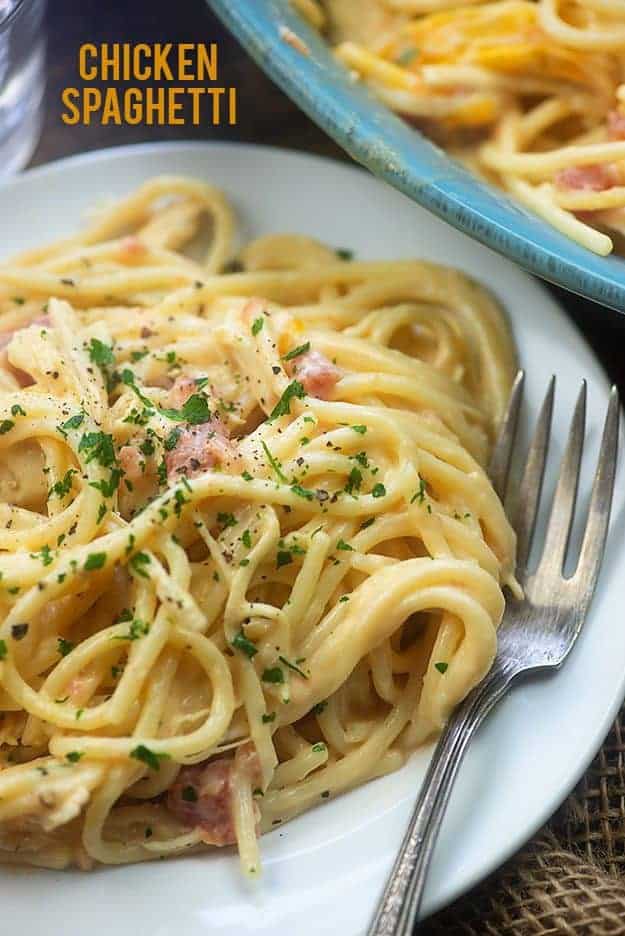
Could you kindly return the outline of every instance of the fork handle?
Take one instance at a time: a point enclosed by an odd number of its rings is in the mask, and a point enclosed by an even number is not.
[[[398,855],[368,932],[368,936],[411,936],[421,904],[426,878],[434,849],[458,771],[469,742],[482,722],[494,706],[505,694],[512,680],[511,676],[500,671],[491,673],[471,692],[451,717],[437,744]]]

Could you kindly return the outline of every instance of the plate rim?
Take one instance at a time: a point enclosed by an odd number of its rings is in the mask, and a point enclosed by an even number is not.
[[[356,169],[364,180],[368,176],[360,167],[329,157],[294,149],[259,144],[222,141],[158,141],[107,147],[63,157],[37,166],[17,175],[0,181],[0,204],[6,191],[28,184],[29,179],[44,176],[50,173],[79,165],[131,158],[136,154],[156,152],[162,155],[169,152],[222,150],[259,152],[298,160],[304,163],[313,161],[333,170],[345,171],[352,175]],[[427,916],[437,912],[474,888],[501,866],[527,842],[532,838],[575,787],[603,744],[625,695],[625,669],[619,685],[614,687],[609,704],[605,705],[603,718],[595,727],[593,743],[587,745],[585,754],[564,785],[558,788],[557,796],[552,795],[548,805],[543,805],[539,817],[508,839],[503,847],[477,870],[471,869],[455,887],[448,888],[443,895],[427,901]],[[561,324],[574,332],[593,358],[601,377],[603,391],[607,393],[610,383],[602,363],[574,321],[569,319],[560,304],[549,292],[543,283],[533,279],[523,270],[513,269],[516,275],[521,276],[539,290]],[[548,680],[550,676],[535,676],[532,681]],[[514,268],[514,263],[504,259],[505,264]],[[621,409],[621,432],[623,428],[623,410]],[[0,864],[0,873],[8,866]],[[375,185],[382,185],[381,180],[375,180]],[[147,169],[146,178],[151,174]]]

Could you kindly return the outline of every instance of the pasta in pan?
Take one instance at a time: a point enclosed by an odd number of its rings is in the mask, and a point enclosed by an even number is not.
[[[485,180],[496,183],[567,236],[600,255],[608,255],[625,231],[625,9],[621,0],[379,0],[364,5],[357,0],[323,0],[321,21],[308,15],[317,27],[325,29],[336,47],[336,55],[389,106],[418,125]]]
[[[268,236],[246,245],[233,262],[234,217],[222,194],[203,182],[160,176],[98,214],[81,234],[17,256],[0,268],[0,849],[1,860],[56,868],[134,862],[236,842],[247,873],[259,871],[257,835],[367,780],[398,768],[415,748],[440,730],[451,710],[492,665],[505,585],[514,585],[515,538],[484,468],[515,370],[515,354],[505,319],[495,301],[462,273],[423,262],[356,262],[303,236]]]

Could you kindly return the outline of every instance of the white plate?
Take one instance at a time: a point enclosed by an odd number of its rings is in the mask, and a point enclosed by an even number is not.
[[[589,379],[590,448],[594,456],[607,399],[607,382],[599,365],[575,329],[541,287],[507,261],[454,230],[362,171],[315,157],[252,146],[211,144],[158,144],[103,151],[39,168],[0,187],[0,256],[74,231],[89,208],[102,197],[122,195],[156,173],[180,173],[204,178],[223,188],[239,210],[243,238],[271,231],[301,232],[355,251],[359,258],[423,257],[461,267],[493,289],[509,308],[524,367],[529,371],[529,400],[534,414],[550,373],[558,374],[555,452],[559,454],[581,377]],[[253,888],[241,879],[236,857],[230,850],[166,862],[100,870],[96,873],[0,870],[0,903],[4,925],[52,936],[135,936],[270,933],[286,930],[304,936],[363,934],[398,846],[430,753],[422,750],[403,770],[321,806],[261,840],[265,874]],[[522,845],[554,811],[587,766],[607,732],[625,693],[625,628],[621,620],[625,598],[625,488],[620,477],[607,556],[592,611],[575,650],[561,673],[520,685],[497,710],[472,745],[461,773],[436,853],[426,893],[425,912],[430,913],[468,889]]]

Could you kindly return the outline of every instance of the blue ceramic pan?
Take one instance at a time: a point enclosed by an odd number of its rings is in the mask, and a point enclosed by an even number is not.
[[[599,257],[574,243],[492,187],[482,183],[369,94],[365,88],[350,81],[344,68],[336,63],[327,45],[294,11],[287,0],[208,0],[209,5],[274,81],[356,161],[452,225],[543,278],[625,313],[625,257]],[[287,25],[302,37],[311,51],[308,57],[285,42],[280,30]]]

